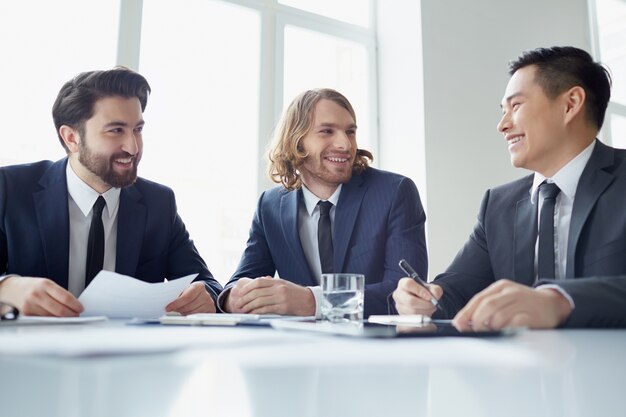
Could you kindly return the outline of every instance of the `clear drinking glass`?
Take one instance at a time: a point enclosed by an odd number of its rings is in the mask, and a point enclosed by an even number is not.
[[[321,286],[323,297],[321,308],[323,319],[334,323],[363,321],[364,293],[364,275],[360,274],[344,273],[339,274],[322,274],[321,279]]]

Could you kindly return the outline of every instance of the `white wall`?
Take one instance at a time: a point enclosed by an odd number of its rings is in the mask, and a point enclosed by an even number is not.
[[[591,51],[587,0],[471,0],[423,0],[419,2],[407,0],[386,1],[380,0],[378,6],[380,101],[380,158],[382,168],[403,173],[414,179],[422,194],[427,194],[427,234],[430,261],[429,278],[443,271],[466,240],[474,224],[481,199],[486,189],[522,176],[527,172],[511,168],[505,142],[495,128],[500,115],[499,104],[508,79],[507,64],[524,50],[542,46],[571,45]]]

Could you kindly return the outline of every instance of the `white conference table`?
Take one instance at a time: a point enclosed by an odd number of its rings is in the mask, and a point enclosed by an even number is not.
[[[183,327],[165,326],[127,326],[117,321],[87,324],[40,326],[0,326],[0,416],[72,417],[77,416],[169,416],[271,417],[396,416],[625,416],[626,410],[622,396],[626,387],[626,330],[580,330],[526,331],[512,337],[484,339],[461,338],[360,339],[258,328]]]

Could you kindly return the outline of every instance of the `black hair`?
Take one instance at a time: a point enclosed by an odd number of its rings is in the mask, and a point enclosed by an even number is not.
[[[579,86],[584,89],[586,96],[585,106],[587,118],[596,125],[598,131],[602,126],[610,96],[611,76],[607,68],[597,62],[585,51],[578,48],[569,47],[562,47],[540,48],[523,52],[521,56],[509,63],[509,75],[513,75],[519,69],[532,65],[536,66],[535,80],[542,88],[548,97],[553,98],[572,87]]]

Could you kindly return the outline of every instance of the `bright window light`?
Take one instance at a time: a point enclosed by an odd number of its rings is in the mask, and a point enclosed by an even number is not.
[[[360,148],[369,149],[368,146],[371,142],[371,127],[369,91],[368,79],[369,75],[368,56],[367,51],[364,45],[336,37],[287,25],[285,29],[284,64],[284,84],[283,107],[285,107],[302,91],[314,88],[333,88],[345,95],[354,107],[356,113],[358,126],[357,141]]]
[[[82,71],[113,68],[116,64],[118,43],[124,46],[131,62],[139,62],[139,72],[146,76],[153,90],[146,110],[145,149],[138,175],[170,186],[176,192],[179,211],[199,251],[218,280],[224,283],[235,270],[244,247],[260,188],[269,184],[268,180],[257,177],[267,163],[263,141],[270,140],[258,132],[274,123],[276,102],[286,105],[303,90],[321,87],[334,88],[346,95],[354,106],[357,114],[359,147],[369,150],[376,136],[376,97],[374,71],[375,39],[371,30],[361,30],[356,39],[343,38],[356,25],[368,28],[371,18],[371,0],[276,0],[285,5],[303,10],[295,13],[287,7],[276,7],[275,2],[187,0],[175,3],[168,0],[144,0],[140,19],[134,20],[129,4],[114,0],[40,0],[0,1],[0,53],[4,63],[0,80],[0,113],[5,121],[0,139],[0,166],[46,159],[56,160],[66,156],[52,125],[51,108],[61,85]],[[269,62],[283,69],[284,79],[275,79],[282,87],[282,95],[260,97],[260,83],[264,81],[264,91],[277,91],[266,73],[261,81],[262,68],[272,67]],[[131,34],[140,20],[141,24],[140,46],[134,50],[134,39],[118,39],[119,33]],[[272,37],[278,27],[284,29],[284,36]],[[120,29],[120,13],[124,14],[124,27]],[[268,25],[262,29],[261,15],[271,17],[262,21]],[[336,19],[325,21],[314,14]]]
[[[613,77],[613,85],[611,91],[611,101],[624,105],[626,105],[626,24],[626,1],[622,0],[596,0],[600,50],[601,58],[603,63],[610,67]]]
[[[115,66],[116,58],[119,12],[119,1],[72,0],[32,1],[0,1],[0,54],[2,62],[0,113],[4,122],[2,126],[3,130],[0,140],[0,166],[46,159],[55,160],[65,157],[65,153],[57,137],[51,115],[52,105],[62,85],[80,72],[98,69],[109,69]]]
[[[366,27],[370,25],[370,15],[371,13],[370,0],[342,0],[338,1],[334,0],[279,0],[279,2],[285,5],[328,17],[349,23]]]
[[[611,117],[611,128],[612,146],[619,148],[626,149],[626,117],[617,114],[613,114]]]
[[[257,169],[259,162],[258,131],[260,53],[260,16],[256,11],[226,3],[190,0],[174,4],[170,1],[150,0],[143,3],[142,38],[140,56],[140,71],[148,79],[153,91],[145,113],[144,156],[140,168],[140,175],[170,186],[176,193],[179,211],[198,249],[216,278],[224,284],[235,270],[244,247],[257,198]]]

